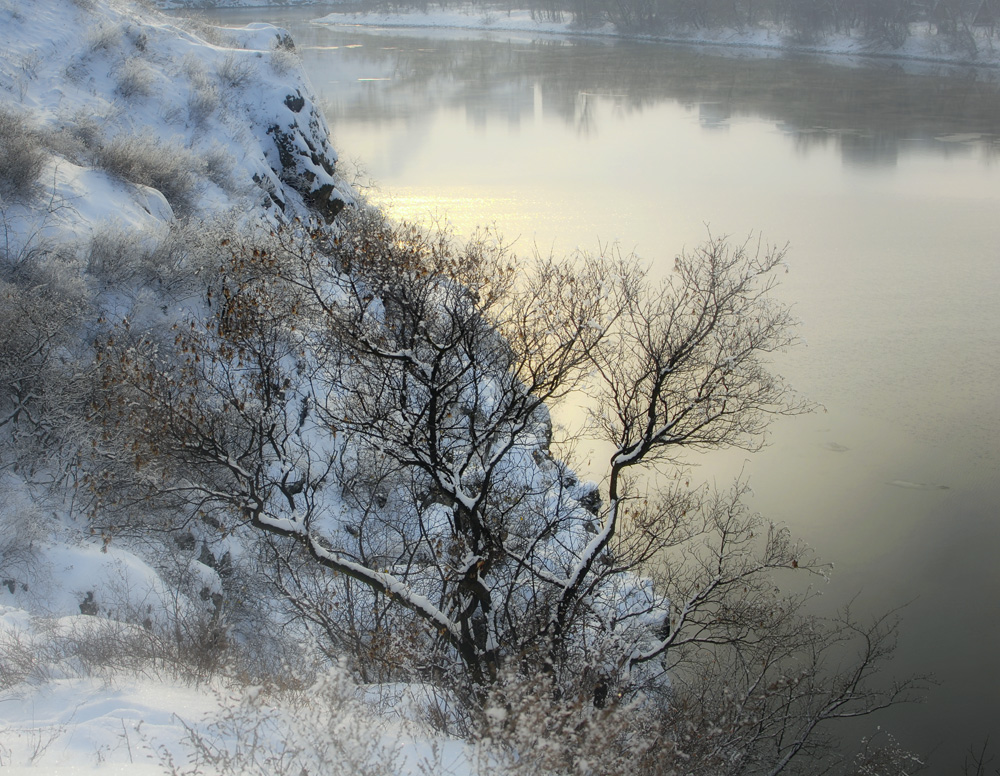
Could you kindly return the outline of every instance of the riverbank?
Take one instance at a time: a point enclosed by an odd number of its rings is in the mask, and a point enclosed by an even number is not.
[[[473,5],[454,7],[435,6],[391,11],[371,10],[365,3],[350,2],[335,4],[305,0],[289,0],[281,6],[316,10],[319,24],[417,30],[435,29],[485,33],[555,36],[571,39],[579,37],[635,40],[706,47],[748,56],[794,55],[832,58],[839,62],[852,61],[862,64],[880,61],[901,65],[943,65],[981,70],[990,79],[989,71],[1000,70],[1000,39],[987,27],[971,27],[960,35],[940,35],[932,23],[914,22],[908,26],[904,40],[898,45],[867,35],[861,28],[844,32],[819,32],[807,37],[790,26],[764,23],[738,28],[703,26],[675,26],[661,32],[625,33],[609,21],[583,26],[568,12],[543,15],[525,8]],[[211,7],[254,8],[274,7],[273,0],[229,0]],[[161,0],[160,6],[167,9],[206,9],[202,0]]]
[[[1000,69],[1000,41],[980,29],[977,36],[967,38],[961,47],[952,38],[935,34],[929,25],[912,24],[908,38],[898,47],[866,37],[861,32],[822,35],[811,41],[800,39],[791,30],[770,26],[751,29],[683,29],[657,34],[623,34],[609,22],[593,27],[581,27],[573,23],[569,14],[561,21],[538,21],[529,10],[505,10],[468,7],[457,9],[432,7],[426,11],[383,12],[339,10],[316,20],[318,24],[403,29],[443,29],[572,37],[623,38],[654,42],[710,47],[761,56],[786,55],[804,55],[834,57],[840,60],[879,60],[947,65],[969,68]]]

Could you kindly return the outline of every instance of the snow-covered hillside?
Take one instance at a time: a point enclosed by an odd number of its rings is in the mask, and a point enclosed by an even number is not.
[[[195,240],[201,223],[212,224],[211,239],[219,240],[221,224],[332,217],[352,196],[335,174],[336,154],[287,34],[266,24],[224,31],[188,25],[133,4],[114,0],[0,1],[0,221],[4,276],[0,278],[1,380],[18,398],[1,413],[0,433],[8,434],[31,402],[17,382],[41,348],[65,366],[87,345],[88,318],[139,313],[152,300],[184,307],[187,292],[168,294],[142,285],[199,268],[179,268],[172,234]],[[361,773],[374,762],[382,773],[404,765],[420,748],[403,723],[377,717],[338,672],[320,677],[309,694],[327,701],[306,707],[278,709],[259,692],[204,674],[202,679],[164,663],[130,662],[162,636],[164,623],[202,622],[213,610],[219,579],[217,568],[198,561],[183,561],[181,588],[163,577],[164,560],[104,536],[91,536],[78,505],[45,489],[46,463],[26,450],[0,463],[0,768],[6,773],[150,773],[261,772],[298,774],[303,766],[328,772]],[[151,275],[140,278],[111,269],[112,253],[123,267],[127,256],[158,257]],[[318,749],[304,739],[320,730],[342,730]],[[252,752],[240,736],[260,738]],[[47,366],[32,375],[45,382]]]
[[[419,684],[356,686],[343,666],[299,640],[275,592],[253,579],[254,556],[240,537],[209,523],[161,532],[152,523],[126,534],[111,513],[96,513],[86,501],[116,474],[82,465],[79,450],[108,440],[90,435],[102,339],[141,331],[168,344],[212,304],[205,294],[219,276],[228,243],[299,221],[329,222],[354,197],[338,177],[326,127],[286,32],[268,25],[218,30],[169,18],[129,0],[0,0],[0,448],[0,768],[4,773],[335,774],[351,775],[500,773],[500,755],[431,730],[425,720],[442,701],[436,690]],[[122,483],[122,502],[138,505],[142,499],[135,481]],[[223,589],[240,625],[219,622]]]
[[[188,25],[142,11],[130,3],[45,0],[26,5],[13,0],[0,7],[3,53],[0,63],[0,90],[5,114],[24,121],[24,130],[45,155],[34,192],[51,199],[48,228],[58,223],[80,236],[106,220],[152,229],[176,216],[203,215],[260,203],[278,219],[285,208],[289,216],[306,214],[306,205],[330,216],[350,197],[335,178],[336,155],[328,142],[328,128],[305,83],[291,41],[285,32],[263,24],[226,32]],[[23,211],[6,197],[8,219]]]
[[[286,32],[264,24],[237,31],[193,27],[116,0],[39,0],[28,9],[20,2],[5,2],[0,10],[3,55],[0,59],[0,214],[7,260],[28,265],[43,248],[61,254],[60,282],[90,285],[98,274],[111,283],[109,260],[95,261],[94,245],[117,239],[120,250],[150,250],[179,221],[229,219],[234,225],[268,217],[274,223],[296,218],[331,217],[352,197],[335,173],[336,154],[329,144],[327,123],[317,109]],[[79,614],[76,592],[110,575],[126,586],[136,577],[144,583],[149,573],[133,560],[111,554],[81,550],[58,561],[78,572],[53,574],[48,581],[60,591],[32,579],[33,600],[43,600],[51,615]],[[134,289],[115,279],[100,314],[142,308]],[[2,592],[15,598],[29,587],[20,574],[8,568],[3,576],[13,579]],[[36,508],[32,500],[7,497],[3,510],[24,515]]]

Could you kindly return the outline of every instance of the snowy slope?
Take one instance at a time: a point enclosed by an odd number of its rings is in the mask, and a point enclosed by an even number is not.
[[[326,127],[285,32],[263,24],[227,32],[188,27],[130,3],[113,0],[0,0],[0,222],[4,276],[0,281],[0,326],[17,319],[19,307],[46,293],[44,282],[27,290],[16,282],[23,272],[50,279],[54,289],[86,316],[116,309],[142,310],[147,296],[127,284],[100,291],[93,309],[86,294],[99,286],[92,245],[103,239],[118,240],[119,249],[141,254],[162,240],[179,220],[240,222],[330,216],[352,197],[337,177]],[[318,677],[313,687],[257,689],[171,663],[171,648],[162,641],[167,625],[209,622],[220,576],[209,560],[182,560],[183,587],[164,578],[165,559],[141,556],[136,546],[89,534],[79,506],[28,486],[20,470],[4,462],[0,469],[0,765],[4,773],[302,773],[407,773],[445,753],[460,764],[465,745],[436,739],[401,717],[381,715],[340,672]],[[13,350],[23,332],[5,328],[5,345]]]
[[[225,33],[179,26],[178,22],[111,0],[36,0],[27,13],[24,3],[12,0],[0,4],[3,53],[0,62],[0,96],[4,110],[24,117],[49,154],[41,182],[56,212],[46,225],[57,224],[80,236],[106,220],[149,229],[174,217],[244,208],[247,201],[262,204],[277,218],[286,207],[291,215],[306,215],[305,200],[323,212],[332,212],[350,197],[334,176],[336,155],[328,143],[328,129],[309,92],[287,33],[264,24]],[[7,203],[8,219],[18,211]]]
[[[177,21],[117,0],[37,0],[28,13],[20,2],[0,2],[0,125],[0,221],[5,259],[49,280],[49,293],[78,302],[66,319],[88,307],[96,290],[97,304],[91,315],[151,314],[152,302],[166,314],[168,301],[143,288],[143,278],[124,278],[110,266],[114,254],[153,252],[180,217],[205,222],[225,218],[233,224],[267,218],[274,221],[332,215],[352,197],[335,174],[336,154],[329,145],[327,124],[317,109],[286,32],[265,24],[228,32],[179,26]],[[128,606],[137,611],[143,599],[156,610],[170,594],[143,563],[92,548],[60,550],[55,559],[35,563],[32,571],[7,567],[0,576],[11,582],[0,605],[13,603],[50,616],[78,615],[87,595],[96,607],[112,579],[129,594]],[[36,501],[9,472],[1,472],[8,497],[0,507],[0,516],[24,526],[41,524]],[[38,285],[28,294],[13,266],[10,285],[0,282],[2,298],[15,326],[17,305],[28,305]],[[5,544],[42,546],[45,536],[8,536]],[[20,182],[13,172],[35,159],[35,179]],[[118,245],[99,262],[93,245],[100,240]],[[161,255],[158,282],[176,269]],[[67,504],[47,508],[57,519],[66,514]],[[49,259],[37,259],[42,247]]]

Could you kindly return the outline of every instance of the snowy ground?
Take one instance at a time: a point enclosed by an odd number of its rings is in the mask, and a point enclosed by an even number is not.
[[[195,683],[165,674],[158,676],[112,675],[101,677],[62,677],[24,685],[0,696],[0,768],[6,774],[68,776],[79,774],[146,776],[173,774],[212,776],[301,776],[302,772],[327,776],[380,776],[430,773],[455,776],[482,772],[472,767],[476,754],[461,742],[430,734],[425,726],[368,699],[336,669],[301,693],[276,693],[217,680]],[[396,709],[406,709],[406,698],[390,699]]]

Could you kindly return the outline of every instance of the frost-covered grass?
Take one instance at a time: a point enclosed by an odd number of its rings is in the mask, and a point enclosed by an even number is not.
[[[0,197],[15,199],[24,199],[33,192],[41,177],[48,156],[40,144],[38,134],[30,129],[29,119],[23,113],[5,105],[0,105]]]

